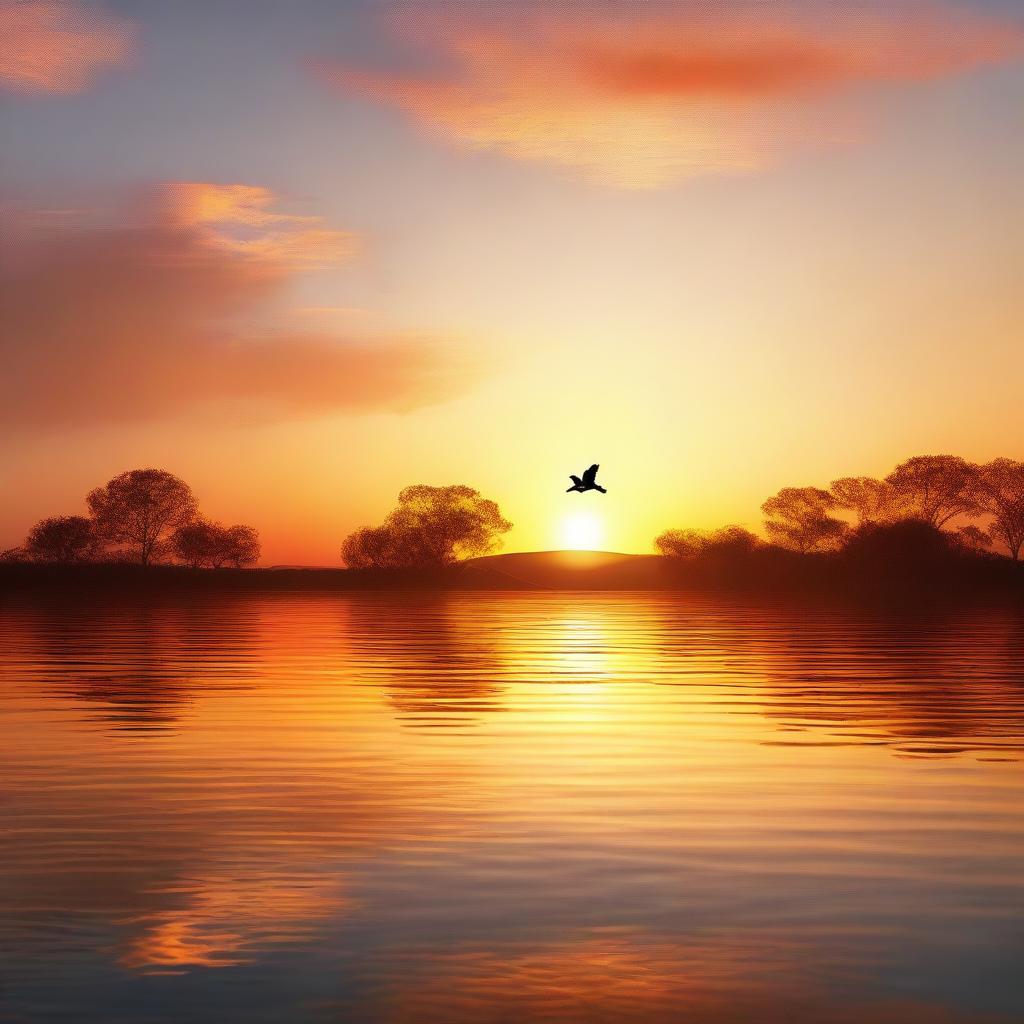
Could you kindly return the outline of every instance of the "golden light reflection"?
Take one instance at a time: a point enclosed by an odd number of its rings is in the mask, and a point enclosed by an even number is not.
[[[335,913],[344,902],[333,883],[325,884],[323,880],[288,881],[270,876],[205,875],[182,882],[178,887],[162,890],[160,896],[181,895],[186,901],[184,906],[154,912],[125,921],[130,929],[141,928],[118,959],[120,966],[144,973],[170,973],[194,967],[221,968],[249,962],[260,950],[308,938],[314,923]]]
[[[553,649],[559,670],[575,679],[579,676],[581,682],[598,681],[607,674],[609,666],[610,644],[601,620],[593,617],[574,616],[560,620],[552,631]],[[557,692],[580,692],[575,684],[570,688],[558,687]]]
[[[405,986],[389,1000],[385,1019],[401,1024],[440,1019],[454,1024],[504,1021],[513,1019],[567,1022],[616,1021],[649,1024],[677,1024],[682,1021],[704,1024],[740,1024],[748,1021],[859,1024],[867,1020],[880,1024],[969,1024],[1010,1024],[1004,1017],[961,1013],[925,999],[890,998],[867,992],[836,1002],[813,971],[815,952],[772,933],[707,934],[701,941],[678,935],[644,935],[625,928],[609,930],[535,948],[464,949],[430,958],[418,970],[415,985]]]
[[[1013,897],[1019,840],[1019,764],[982,764],[966,750],[1020,758],[1024,709],[1012,675],[1019,658],[1019,627],[1010,619],[905,634],[819,614],[713,607],[674,596],[534,592],[530,594],[287,596],[150,609],[132,621],[121,611],[28,609],[0,625],[0,667],[13,682],[3,723],[10,834],[4,841],[8,917],[19,922],[56,909],[92,923],[79,934],[119,934],[112,956],[124,970],[144,974],[184,973],[271,960],[284,948],[382,971],[381,997],[402,1011],[379,1019],[477,1021],[510,1002],[523,1019],[578,1020],[583,1005],[623,1020],[678,1020],[680,1006],[702,1023],[755,1019],[934,1021],[931,1008],[856,1006],[847,1017],[830,1013],[828,971],[845,978],[868,942],[879,959],[903,964],[905,930],[891,926],[894,901],[908,926],[946,937],[955,953],[980,875]],[[928,758],[943,746],[941,772],[898,759],[900,738],[930,730]],[[166,728],[139,732],[149,713],[139,697],[161,695]],[[945,713],[952,685],[977,693],[959,714]],[[351,944],[369,922],[382,943],[368,952]],[[820,944],[806,941],[823,903],[831,908]],[[965,804],[963,786],[984,787],[984,797]],[[937,905],[931,896],[939,879],[952,897]],[[161,672],[144,671],[143,651]],[[452,1013],[431,1012],[448,998]]]

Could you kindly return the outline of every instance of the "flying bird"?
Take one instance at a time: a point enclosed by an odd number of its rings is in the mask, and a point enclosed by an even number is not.
[[[583,473],[582,478],[575,475],[570,475],[570,478],[573,482],[573,486],[567,489],[566,493],[575,492],[581,493],[592,490],[596,490],[602,493],[607,493],[605,488],[597,484],[595,479],[599,466],[598,464],[593,464]]]

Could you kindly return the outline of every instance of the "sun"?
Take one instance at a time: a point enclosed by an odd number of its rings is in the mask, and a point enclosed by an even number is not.
[[[604,536],[604,524],[600,517],[590,512],[575,512],[565,517],[562,521],[560,531],[560,541],[562,549],[571,550],[599,550]]]

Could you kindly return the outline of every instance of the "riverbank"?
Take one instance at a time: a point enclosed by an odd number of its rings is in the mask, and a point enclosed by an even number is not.
[[[802,555],[769,548],[740,559],[674,559],[661,556],[590,552],[548,552],[514,553],[474,559],[443,570],[353,570],[342,568],[290,567],[198,569],[167,565],[90,564],[69,566],[19,563],[0,565],[0,594],[10,595],[25,592],[77,594],[188,592],[338,592],[372,590],[492,590],[683,591],[749,594],[800,594],[821,597],[857,596],[877,600],[927,601],[995,597],[1024,601],[1024,564],[1001,558],[975,556],[938,560],[864,562],[838,556]]]

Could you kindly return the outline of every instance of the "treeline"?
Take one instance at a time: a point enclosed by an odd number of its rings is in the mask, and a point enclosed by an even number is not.
[[[818,571],[814,564],[841,555],[848,564],[936,564],[952,557],[1004,562],[1019,561],[1024,553],[1024,463],[1005,458],[979,465],[949,454],[908,458],[884,478],[848,477],[835,480],[827,487],[785,487],[763,503],[765,539],[735,524],[715,530],[669,529],[655,539],[655,548],[675,562],[698,570],[731,565],[752,578],[760,573]],[[172,474],[155,468],[125,472],[86,495],[87,515],[54,516],[35,524],[22,546],[0,555],[0,560],[68,565],[99,562],[176,563],[194,567],[249,566],[258,562],[261,547],[255,529],[242,525],[225,526],[202,517],[189,485]],[[357,570],[443,570],[467,559],[493,552],[511,526],[495,503],[466,485],[406,487],[382,525],[359,528],[345,539],[340,554],[346,567]]]
[[[785,487],[761,505],[768,544],[752,532],[736,525],[714,530],[670,529],[656,538],[655,545],[661,554],[685,560],[742,558],[769,546],[804,555],[838,553],[888,552],[897,557],[902,546],[919,554],[989,553],[1019,560],[1024,549],[1024,463],[1002,457],[986,464],[975,464],[954,455],[915,456],[901,463],[886,478],[848,477],[835,480],[827,487]]]
[[[242,524],[226,526],[201,516],[191,488],[175,475],[155,468],[124,472],[86,495],[87,515],[56,516],[43,519],[32,528],[22,546],[0,553],[0,561],[72,565],[119,562],[147,566],[157,563],[178,563],[197,568],[242,567],[256,564],[261,553],[257,530]]]

